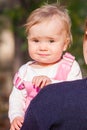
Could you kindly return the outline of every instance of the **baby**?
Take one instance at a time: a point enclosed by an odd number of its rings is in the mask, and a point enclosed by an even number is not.
[[[19,130],[21,127],[24,120],[24,116],[28,105],[29,105],[31,101],[38,93],[42,88],[49,84],[65,81],[69,81],[79,79],[83,78],[82,77],[81,71],[79,65],[75,59],[75,57],[70,54],[71,53],[66,52],[67,48],[71,45],[72,40],[71,27],[71,21],[68,12],[68,10],[64,7],[60,5],[56,4],[47,4],[33,11],[30,15],[25,26],[26,28],[28,43],[28,49],[29,55],[33,60],[28,62],[20,67],[20,68],[16,74],[14,80],[14,85],[13,89],[9,98],[9,116],[11,125],[10,130],[15,130],[13,129]]]

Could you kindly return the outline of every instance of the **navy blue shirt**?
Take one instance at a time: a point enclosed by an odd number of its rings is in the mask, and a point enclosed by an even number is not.
[[[87,79],[83,79],[81,80],[71,81],[67,81],[60,83],[52,84],[47,86],[41,90],[38,94],[31,102],[26,112],[25,119],[22,127],[21,130],[87,130]]]

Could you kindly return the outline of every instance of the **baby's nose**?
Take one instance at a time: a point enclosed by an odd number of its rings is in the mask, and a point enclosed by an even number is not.
[[[48,43],[44,42],[40,44],[40,50],[47,50],[48,46],[47,48],[47,44]]]

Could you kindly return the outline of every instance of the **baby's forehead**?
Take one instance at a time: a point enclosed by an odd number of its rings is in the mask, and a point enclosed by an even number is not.
[[[61,22],[61,24],[68,23],[67,20],[66,20],[62,17],[61,17],[58,15],[55,15],[47,17],[42,17],[39,19],[35,19],[37,20],[33,19],[35,20],[31,22],[33,22],[32,26],[37,24],[44,23],[49,23],[53,21],[55,21],[54,24],[57,22],[59,22],[57,23]]]
[[[50,22],[55,21],[54,23],[55,24],[51,26],[54,26],[57,22],[59,27],[59,25],[61,25],[64,29],[68,30],[66,29],[69,29],[70,23],[69,25],[69,21],[66,17],[58,15],[59,14],[56,14],[51,16],[45,17],[47,16],[42,17],[44,16],[38,17],[36,15],[34,19],[31,19],[31,21],[29,21],[27,28],[28,32],[28,34],[30,30],[33,26],[38,25],[41,23],[45,23],[46,22],[48,24],[50,24]],[[45,27],[45,29],[46,29],[46,28]],[[59,23],[60,23],[60,24],[59,24]]]
[[[63,29],[67,27],[67,28],[69,27],[65,25],[69,25],[67,21],[68,20],[64,20],[66,19],[59,17],[61,16],[53,15],[55,16],[45,18],[37,23],[35,24],[39,24],[46,23],[48,25],[52,23],[53,23],[53,27],[54,25],[58,26],[62,26]]]

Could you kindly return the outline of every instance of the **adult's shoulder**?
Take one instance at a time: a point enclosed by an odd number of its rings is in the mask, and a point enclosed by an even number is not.
[[[36,103],[37,103],[41,101],[42,102],[46,100],[46,101],[52,99],[54,100],[54,97],[56,99],[57,98],[58,100],[58,97],[63,97],[63,95],[64,95],[68,96],[65,94],[72,93],[77,93],[83,90],[85,91],[86,88],[87,90],[87,78],[83,78],[85,79],[80,79],[72,81],[66,81],[58,83],[51,84],[45,87],[41,90],[40,91],[34,99],[35,100],[30,101],[33,103],[31,104]]]

